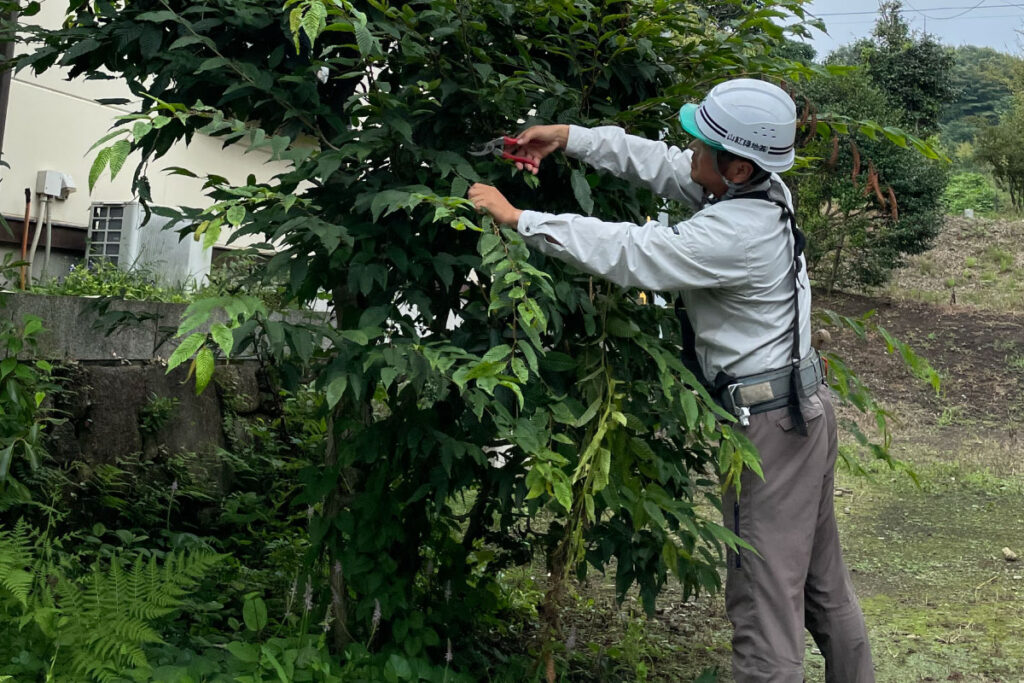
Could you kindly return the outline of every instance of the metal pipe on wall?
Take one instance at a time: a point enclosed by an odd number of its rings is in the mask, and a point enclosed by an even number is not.
[[[40,279],[44,280],[49,271],[49,265],[51,252],[52,236],[52,220],[51,211],[53,198],[48,198],[46,205],[46,242],[43,268],[40,274]]]
[[[35,263],[35,256],[37,251],[40,238],[43,230],[44,212],[48,215],[50,198],[46,195],[40,195],[42,203],[38,209],[36,221],[36,228],[29,254],[28,262],[29,278],[32,279],[32,269]]]
[[[31,188],[25,188],[25,207],[24,218],[22,226],[22,231],[21,250],[20,255],[21,261],[25,261],[28,243],[28,237],[30,226]],[[26,266],[20,266],[20,288],[24,291],[27,285]]]

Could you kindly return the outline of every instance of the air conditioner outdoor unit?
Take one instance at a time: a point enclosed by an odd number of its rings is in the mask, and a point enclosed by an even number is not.
[[[151,213],[149,220],[143,224],[145,213],[138,202],[122,203],[94,203],[91,208],[86,254],[87,263],[99,259],[105,259],[126,270],[143,269],[151,271],[163,286],[189,285],[196,287],[204,283],[210,272],[212,250],[203,248],[202,243],[189,239],[180,240],[177,231],[163,229],[171,220]]]

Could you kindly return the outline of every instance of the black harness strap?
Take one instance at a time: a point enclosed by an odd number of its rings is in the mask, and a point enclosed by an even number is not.
[[[788,402],[788,412],[793,425],[799,434],[806,436],[807,430],[800,404],[800,351],[801,347],[799,293],[801,288],[799,274],[802,268],[801,256],[806,245],[806,237],[797,225],[795,215],[783,199],[772,197],[769,192],[763,190],[734,196],[732,199],[758,199],[770,202],[779,207],[789,222],[794,241],[794,253],[792,271],[794,286],[793,298],[794,316],[791,329],[793,340],[791,359],[790,388]],[[682,338],[682,362],[716,398],[726,387],[736,379],[723,371],[718,374],[713,384],[709,384],[703,373],[696,355],[695,344],[695,332],[681,300],[677,299],[675,307],[676,314],[681,324]]]
[[[696,354],[695,343],[695,331],[689,319],[681,298],[677,297],[675,303],[675,314],[680,323],[682,340],[681,359],[683,364],[706,389],[711,389],[704,375]]]

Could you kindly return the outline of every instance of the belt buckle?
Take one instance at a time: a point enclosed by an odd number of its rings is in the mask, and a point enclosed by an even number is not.
[[[729,397],[733,412],[743,427],[748,427],[750,423],[750,411],[748,406],[739,406],[736,404],[735,395],[736,390],[742,386],[738,383],[727,385],[726,392]]]

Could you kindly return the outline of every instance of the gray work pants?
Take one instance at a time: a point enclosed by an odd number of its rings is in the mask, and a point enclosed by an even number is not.
[[[826,680],[830,683],[869,683],[875,680],[864,620],[842,557],[833,505],[835,460],[837,456],[836,421],[828,388],[802,402],[809,435],[804,437],[793,431],[786,407],[752,416],[745,432],[761,452],[764,481],[751,472],[743,472],[739,501],[732,487],[723,498],[724,524],[759,551],[760,557],[747,550],[727,555],[726,609],[733,626],[733,674],[736,682],[801,683],[804,679],[804,628],[808,628],[826,660]]]

